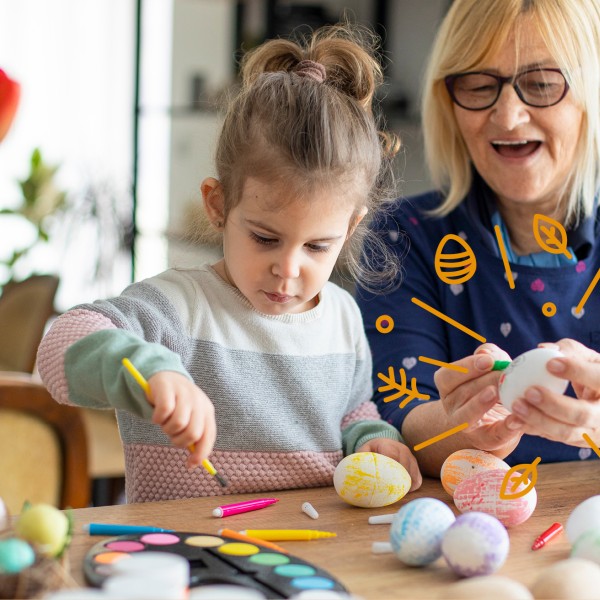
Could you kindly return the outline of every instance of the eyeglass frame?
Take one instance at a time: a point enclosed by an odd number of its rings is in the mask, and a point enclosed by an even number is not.
[[[564,99],[570,88],[567,80],[562,70],[558,68],[532,68],[507,77],[502,76],[483,71],[473,71],[458,73],[446,76],[444,79],[445,86],[452,101],[454,103],[466,110],[475,111],[485,110],[491,108],[498,100],[505,84],[510,84],[521,101],[528,106],[536,108],[545,108],[556,105]],[[564,81],[564,90],[560,97],[554,102],[550,104],[540,105],[531,104],[524,98],[521,90],[516,83],[518,78],[528,73],[537,71],[548,71],[560,73]],[[470,108],[463,105],[457,100],[454,91],[454,83],[458,78],[467,75],[484,75],[494,78],[499,84],[497,91],[497,95],[491,103],[485,106],[477,108]]]

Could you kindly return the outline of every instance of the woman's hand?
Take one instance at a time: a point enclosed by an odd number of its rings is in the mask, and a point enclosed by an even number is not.
[[[498,347],[492,344],[484,344],[477,349],[474,354],[451,364],[467,369],[466,373],[443,367],[436,372],[434,378],[450,426],[457,426],[467,422],[470,426],[461,432],[472,447],[491,452],[501,457],[507,456],[517,445],[523,432],[523,422],[503,407],[498,398],[498,381],[500,373],[491,370],[495,360],[510,360],[509,356]]]
[[[207,458],[212,450],[216,437],[216,424],[213,404],[204,392],[184,375],[170,371],[162,371],[149,378],[148,382],[151,392],[150,403],[154,406],[154,410],[152,419],[153,423],[158,424],[176,447],[185,448],[194,447],[187,460],[187,467],[192,468],[199,466],[203,460]]]
[[[527,389],[523,398],[516,400],[513,404],[512,410],[525,424],[525,432],[578,447],[587,447],[591,446],[583,437],[584,432],[598,445],[600,441],[600,354],[571,339],[563,339],[556,344],[565,357],[552,359],[547,364],[548,371],[558,377],[570,380],[578,399],[554,393],[542,386],[533,386]]]
[[[386,456],[395,460],[404,466],[408,472],[411,478],[411,487],[409,491],[413,491],[419,488],[422,483],[422,476],[418,466],[417,460],[406,445],[398,441],[386,438],[377,438],[369,441],[361,446],[356,452],[374,452]]]

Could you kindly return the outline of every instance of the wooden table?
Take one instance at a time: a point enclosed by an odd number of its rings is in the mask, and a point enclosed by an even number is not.
[[[285,491],[260,495],[279,497],[278,503],[266,509],[220,519],[211,516],[212,509],[218,505],[257,497],[257,494],[203,498],[78,509],[74,511],[76,533],[69,552],[72,575],[79,583],[84,584],[82,561],[89,548],[103,538],[90,536],[81,532],[83,524],[95,522],[148,525],[183,531],[214,533],[222,527],[239,530],[250,528],[310,528],[337,532],[337,538],[299,542],[280,542],[290,553],[313,563],[328,571],[342,582],[350,592],[366,599],[399,598],[437,598],[447,585],[458,580],[442,558],[425,568],[408,567],[399,562],[393,554],[373,554],[370,549],[373,541],[388,541],[389,525],[370,525],[367,520],[370,515],[394,513],[405,503],[418,497],[434,497],[445,501],[458,513],[438,480],[426,479],[421,489],[409,495],[394,505],[377,509],[365,509],[349,506],[338,497],[333,487]],[[536,511],[527,522],[509,530],[511,549],[507,561],[497,574],[508,576],[528,586],[533,583],[541,569],[569,556],[570,546],[564,533],[540,550],[531,552],[531,544],[538,535],[555,521],[565,523],[573,508],[587,498],[600,493],[600,463],[596,461],[539,465],[537,486],[538,500]],[[319,520],[313,520],[301,512],[301,504],[308,500],[319,512]]]

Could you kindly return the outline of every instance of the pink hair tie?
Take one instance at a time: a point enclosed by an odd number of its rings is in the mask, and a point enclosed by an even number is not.
[[[294,72],[301,77],[309,77],[320,83],[324,81],[326,77],[326,69],[322,64],[311,60],[302,60],[295,66]]]

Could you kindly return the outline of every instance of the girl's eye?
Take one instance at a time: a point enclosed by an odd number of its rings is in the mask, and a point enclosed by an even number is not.
[[[256,242],[260,244],[266,245],[270,245],[277,242],[277,240],[272,238],[267,238],[259,235],[251,231],[250,235],[252,239]]]
[[[313,244],[307,244],[308,249],[312,252],[327,252],[330,250],[330,246],[319,245]]]

